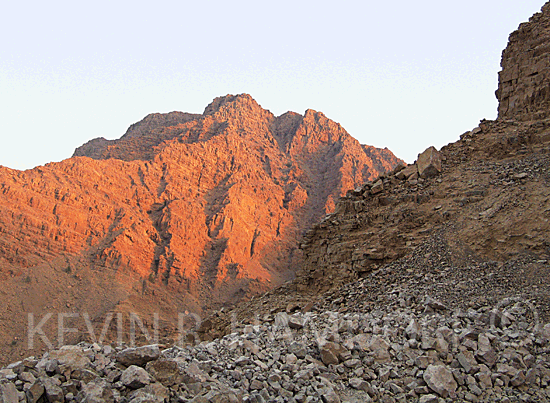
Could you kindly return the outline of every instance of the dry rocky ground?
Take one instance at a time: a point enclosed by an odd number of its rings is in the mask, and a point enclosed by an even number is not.
[[[335,209],[305,235],[300,246],[305,260],[294,280],[230,309],[220,309],[184,332],[165,329],[161,343],[142,346],[104,345],[84,341],[75,346],[66,346],[8,365],[0,371],[0,397],[3,402],[234,402],[326,403],[353,402],[550,402],[550,190],[550,130],[549,87],[550,3],[512,34],[503,57],[498,89],[499,117],[496,121],[483,120],[479,126],[441,150],[427,149],[412,166],[402,166],[349,192],[336,204]],[[99,140],[94,157],[117,151]]]

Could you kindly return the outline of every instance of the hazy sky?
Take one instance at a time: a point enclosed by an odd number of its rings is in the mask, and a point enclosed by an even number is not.
[[[384,1],[216,1],[41,1],[7,0],[2,3],[0,38],[0,164],[21,170],[70,157],[76,147],[95,137],[119,138],[129,126],[150,113],[177,111],[200,113],[215,96],[248,92],[265,108],[278,115],[290,110],[303,114],[308,107],[320,111],[337,122],[362,143],[389,148],[410,163],[429,145],[440,147],[459,138],[462,133],[475,127],[482,118],[495,119],[497,104],[495,96],[501,54],[509,34],[541,8],[543,0]]]

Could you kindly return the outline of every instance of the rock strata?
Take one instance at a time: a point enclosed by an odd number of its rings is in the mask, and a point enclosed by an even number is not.
[[[550,77],[549,73],[550,63],[549,55],[550,49],[549,45],[550,37],[550,6],[547,2],[542,8],[542,11],[534,15],[529,21],[520,25],[518,30],[510,35],[507,48],[503,51],[501,64],[502,70],[499,74],[499,86],[496,94],[499,101],[499,119],[514,119],[523,121],[549,118],[550,102]]]

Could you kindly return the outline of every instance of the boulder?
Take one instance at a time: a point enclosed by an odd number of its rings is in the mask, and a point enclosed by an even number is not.
[[[369,347],[373,354],[373,356],[376,362],[381,363],[388,362],[391,358],[388,350],[390,346],[383,338],[378,336],[374,336],[371,340]]]
[[[81,348],[77,346],[64,346],[58,350],[51,351],[49,354],[49,358],[52,360],[57,360],[59,365],[66,366],[72,370],[82,369],[91,367],[91,361]]]
[[[151,361],[147,364],[146,369],[157,381],[161,383],[165,386],[169,386],[181,383],[183,378],[176,361],[160,359],[160,360]]]
[[[0,402],[5,403],[18,403],[19,401],[18,396],[18,392],[14,384],[10,382],[8,383],[4,383],[0,384]]]
[[[423,374],[423,378],[426,383],[430,389],[437,393],[442,397],[454,396],[458,385],[455,380],[451,371],[446,367],[442,365],[429,365]]]
[[[383,192],[384,188],[383,180],[379,179],[373,185],[371,189],[371,193],[373,194],[377,194]]]
[[[405,180],[411,177],[413,175],[418,173],[416,164],[411,164],[413,165],[409,165],[403,169],[396,173],[396,177],[401,180]]]
[[[123,350],[116,355],[116,361],[126,366],[136,365],[139,366],[143,366],[149,362],[158,359],[160,355],[160,350],[158,345],[150,345],[141,347],[134,348],[130,348]]]
[[[114,403],[115,401],[113,391],[109,386],[104,380],[98,380],[83,385],[81,390],[78,394],[76,400],[83,403]]]
[[[168,401],[170,397],[169,389],[158,383],[154,383],[146,386],[142,388],[135,390],[128,395],[129,403],[163,403]]]
[[[418,155],[417,164],[419,176],[422,178],[428,178],[433,177],[439,174],[442,170],[441,163],[441,156],[439,152],[434,148],[436,147],[431,146],[422,153]]]
[[[412,319],[409,324],[405,330],[405,332],[409,339],[420,341],[421,339],[421,333],[422,329],[418,323],[415,319]]]
[[[323,345],[320,348],[321,359],[324,364],[328,366],[332,364],[336,365],[340,362],[338,357],[341,347],[337,344],[332,342],[328,342]]]
[[[36,403],[43,397],[45,390],[45,389],[42,383],[38,381],[35,381],[26,391],[26,398],[28,403]]]
[[[151,382],[151,376],[142,368],[135,365],[130,365],[122,374],[120,380],[122,384],[131,389],[137,389],[147,385]]]

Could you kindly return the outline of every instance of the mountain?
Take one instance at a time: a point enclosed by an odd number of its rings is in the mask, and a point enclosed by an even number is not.
[[[336,204],[335,209],[306,233],[299,244],[304,257],[295,279],[229,311],[218,311],[202,322],[198,335],[200,340],[213,340],[212,344],[231,357],[230,346],[242,343],[245,357],[274,357],[274,349],[280,353],[282,364],[265,369],[258,363],[249,385],[261,383],[272,397],[282,393],[334,402],[534,401],[550,401],[550,281],[550,117],[549,113],[550,83],[550,2],[510,36],[507,48],[503,51],[498,86],[499,113],[496,121],[482,120],[479,125],[439,151],[432,147],[419,154],[414,164],[398,168],[347,192]],[[258,391],[229,376],[221,382],[253,400],[258,398]],[[282,369],[281,389],[271,390],[274,368]],[[249,346],[261,346],[257,355]],[[285,375],[299,382],[285,382]],[[202,351],[198,344],[193,351]]]
[[[167,329],[161,344],[125,348],[86,342],[51,350],[38,359],[26,358],[0,370],[0,401],[56,402],[75,401],[119,402],[336,402],[550,402],[550,173],[550,120],[547,101],[550,7],[549,3],[511,35],[508,48],[504,51],[498,89],[499,115],[495,121],[485,120],[439,151],[431,147],[420,154],[414,164],[399,167],[346,192],[334,207],[320,203],[329,214],[308,230],[299,243],[304,256],[295,278],[257,297],[241,301],[231,309],[219,309],[190,329]],[[207,117],[154,116],[135,127],[120,141],[96,140],[76,152],[121,165],[120,176],[131,174],[132,164],[108,157],[128,155],[131,163],[156,164],[172,140],[162,120],[183,119],[173,131],[205,133],[192,127]],[[274,134],[275,144],[291,156],[293,135]],[[83,294],[104,270],[95,270],[78,289]],[[295,158],[306,150],[320,150],[301,137]],[[206,111],[219,110],[236,98],[217,99]],[[16,301],[22,305],[39,296],[28,292]],[[250,132],[236,131],[249,154],[254,154],[243,136]],[[35,265],[27,287],[45,279],[36,275]],[[276,121],[284,117],[272,118],[269,133],[278,133]],[[148,283],[146,289],[155,292],[158,303],[163,294]],[[161,193],[175,185],[172,180],[160,186]],[[318,172],[308,164],[301,175]],[[146,137],[147,148],[131,137]],[[278,166],[270,159],[270,178]],[[155,139],[165,133],[167,145]],[[26,209],[27,225],[34,222]],[[184,135],[176,145],[188,144]],[[146,135],[151,126],[158,135]],[[167,242],[159,252],[172,249]],[[103,162],[83,159],[88,165]],[[308,120],[304,117],[289,116],[298,121]],[[18,242],[28,242],[24,232]],[[337,144],[326,137],[325,145]],[[215,138],[215,128],[206,135]]]
[[[227,312],[217,312],[203,322],[200,338],[209,340],[242,329],[259,321],[265,326],[275,326],[282,321],[277,316],[293,315],[292,327],[301,321],[331,321],[335,324],[327,331],[335,353],[372,358],[378,353],[391,354],[378,369],[385,374],[394,370],[395,378],[380,381],[377,374],[364,379],[340,357],[335,360],[341,365],[332,368],[340,397],[353,395],[352,377],[362,379],[378,392],[369,395],[374,401],[436,401],[430,391],[444,399],[450,391],[436,392],[436,385],[423,389],[427,379],[421,375],[429,363],[444,368],[457,379],[458,385],[452,383],[453,401],[500,401],[504,396],[527,401],[549,401],[548,382],[498,382],[505,364],[517,368],[512,377],[538,373],[541,379],[550,379],[548,352],[550,342],[550,237],[550,123],[548,103],[550,80],[550,3],[546,3],[542,9],[510,36],[508,47],[503,51],[498,85],[499,115],[495,121],[483,119],[479,125],[439,151],[431,147],[420,154],[414,164],[398,168],[347,192],[337,203],[335,209],[307,232],[301,240],[303,263],[293,280]],[[464,355],[470,356],[478,374],[465,383],[470,372],[462,366]],[[482,344],[488,336],[494,344],[489,349],[494,355],[490,362],[484,361]],[[310,338],[308,348],[314,358],[323,358],[322,344],[316,345]],[[520,366],[512,364],[513,359],[536,357],[532,363]],[[486,375],[496,383],[483,383],[480,379]],[[512,323],[500,323],[502,317],[514,318]],[[379,352],[380,343],[392,347]],[[360,348],[353,344],[363,341],[367,347]],[[360,371],[368,371],[373,366],[363,365]]]
[[[176,112],[150,115],[134,125],[118,140],[95,139],[78,148],[71,159],[21,172],[5,168],[0,168],[0,255],[4,287],[0,294],[2,318],[7,319],[30,311],[38,315],[52,311],[88,312],[91,318],[100,321],[110,312],[138,312],[146,317],[161,311],[161,320],[172,322],[183,310],[199,313],[220,307],[269,289],[292,278],[301,261],[298,240],[311,225],[333,210],[338,198],[348,190],[393,168],[401,161],[388,150],[361,145],[339,125],[318,112],[307,110],[303,116],[290,112],[278,117],[261,107],[248,94],[216,98],[200,115]],[[24,334],[27,319],[3,321],[2,344],[19,345],[16,333]]]

